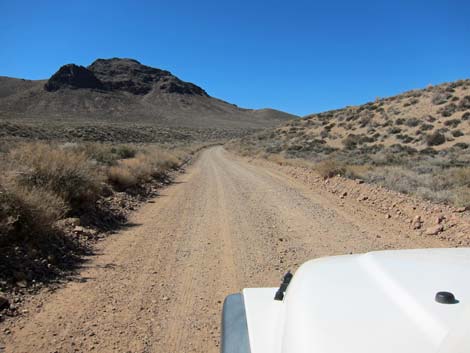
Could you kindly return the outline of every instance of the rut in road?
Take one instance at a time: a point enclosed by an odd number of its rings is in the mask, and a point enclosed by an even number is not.
[[[389,248],[435,247],[444,246],[439,240],[415,236],[397,222],[383,220],[383,215],[345,205],[340,208],[330,196],[312,190],[271,167],[256,166],[232,155],[219,146],[203,152],[195,164],[159,197],[142,207],[134,216],[128,229],[100,243],[97,255],[90,259],[82,273],[82,280],[70,283],[54,293],[40,295],[30,304],[29,313],[13,324],[10,335],[1,337],[6,352],[175,352],[218,352],[220,314],[224,297],[245,287],[278,286],[282,274],[289,269],[294,270],[306,260],[320,256]]]

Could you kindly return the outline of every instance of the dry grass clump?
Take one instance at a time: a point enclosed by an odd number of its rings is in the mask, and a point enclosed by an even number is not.
[[[125,190],[134,187],[139,183],[133,174],[128,168],[121,166],[113,166],[108,169],[107,176],[108,180],[113,186],[119,190]]]
[[[47,234],[55,222],[65,216],[79,216],[95,211],[96,202],[102,195],[101,191],[105,189],[109,191],[113,187],[119,191],[124,191],[166,176],[169,170],[178,168],[192,147],[171,152],[152,146],[141,146],[67,143],[62,145],[41,143],[23,143],[0,154],[0,238],[10,234]]]
[[[459,206],[470,206],[470,167],[455,167],[443,169],[435,165],[430,161],[420,161],[413,167],[405,165],[371,166],[367,166],[362,169],[355,169],[355,176],[371,183],[377,183],[389,189],[397,191],[402,193],[415,195],[434,202],[453,204]],[[350,171],[350,166],[345,167]]]
[[[134,158],[124,159],[119,161],[118,165],[109,168],[107,174],[108,179],[111,184],[120,190],[124,190],[135,187],[140,184],[148,182],[154,179],[159,179],[165,176],[169,170],[175,169],[179,167],[182,161],[183,160],[176,155],[165,151],[154,150],[138,153]]]
[[[330,178],[334,176],[340,175],[344,175],[346,171],[346,167],[345,164],[334,159],[328,159],[320,162],[315,165],[315,170],[324,178]]]
[[[110,167],[108,171],[108,179],[111,184],[120,190],[125,190],[136,186],[139,184],[147,182],[152,178],[153,167],[147,156],[143,154],[140,154],[133,158],[121,160],[117,166]]]
[[[171,152],[161,146],[100,144],[94,143],[29,143],[20,142],[11,146],[0,144],[0,253],[0,283],[8,283],[8,288],[13,288],[18,281],[30,281],[34,279],[37,283],[49,280],[73,267],[77,259],[86,249],[82,237],[71,236],[67,228],[74,226],[66,222],[58,222],[67,217],[77,217],[84,226],[112,227],[125,220],[127,208],[121,201],[151,195],[151,188],[145,184],[157,179],[168,178],[168,170],[176,168],[184,161],[187,155],[199,147],[185,147]],[[123,191],[130,195],[117,195],[113,191]]]
[[[55,222],[64,216],[67,210],[67,205],[60,197],[49,191],[39,188],[29,188],[18,184],[13,181],[3,182],[0,186],[0,244],[10,241],[13,236],[16,242],[27,238],[34,241],[38,241],[52,231],[52,227]]]
[[[41,188],[52,192],[60,197],[69,204],[72,210],[85,208],[94,202],[99,195],[103,179],[96,165],[89,159],[85,153],[50,145],[34,143],[24,145],[10,152],[10,161],[13,161],[18,166],[17,175],[17,180],[19,184],[26,188]]]

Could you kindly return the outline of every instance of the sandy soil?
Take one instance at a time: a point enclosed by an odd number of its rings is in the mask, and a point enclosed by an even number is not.
[[[140,209],[134,216],[128,229],[99,243],[96,256],[89,259],[81,274],[81,278],[56,291],[38,295],[25,306],[25,314],[17,320],[8,321],[0,326],[0,352],[175,352],[218,352],[220,313],[224,296],[250,286],[277,286],[283,273],[289,269],[294,270],[305,260],[326,255],[354,253],[380,249],[445,246],[449,244],[435,237],[422,237],[411,231],[406,223],[394,218],[386,219],[383,213],[370,207],[359,206],[356,199],[341,199],[323,190],[315,190],[271,165],[257,165],[233,156],[218,146],[205,151],[194,165],[160,196]]]

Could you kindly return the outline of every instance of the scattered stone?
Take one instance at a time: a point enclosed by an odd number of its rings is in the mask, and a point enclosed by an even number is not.
[[[78,233],[83,233],[85,231],[84,227],[80,226],[75,226],[73,230],[73,232]]]
[[[431,227],[427,229],[426,228],[425,234],[428,235],[436,235],[443,231],[444,229],[443,225],[441,224],[439,225],[438,225]]]
[[[444,221],[446,217],[444,215],[441,215],[437,216],[436,220],[436,224],[440,224]]]
[[[21,288],[25,288],[29,285],[28,284],[26,280],[22,280],[17,282],[16,281],[16,286],[20,287]]]
[[[391,217],[391,215],[390,214],[386,214],[385,218],[388,219],[392,218]]]
[[[423,221],[422,223],[422,221],[421,216],[418,215],[414,217],[412,224],[412,228],[415,229],[421,229]]]

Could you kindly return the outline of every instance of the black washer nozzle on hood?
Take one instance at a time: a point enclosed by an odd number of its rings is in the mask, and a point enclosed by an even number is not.
[[[285,293],[293,277],[293,275],[289,270],[284,276],[281,284],[275,295],[274,299],[280,301],[282,301],[284,298]]]

